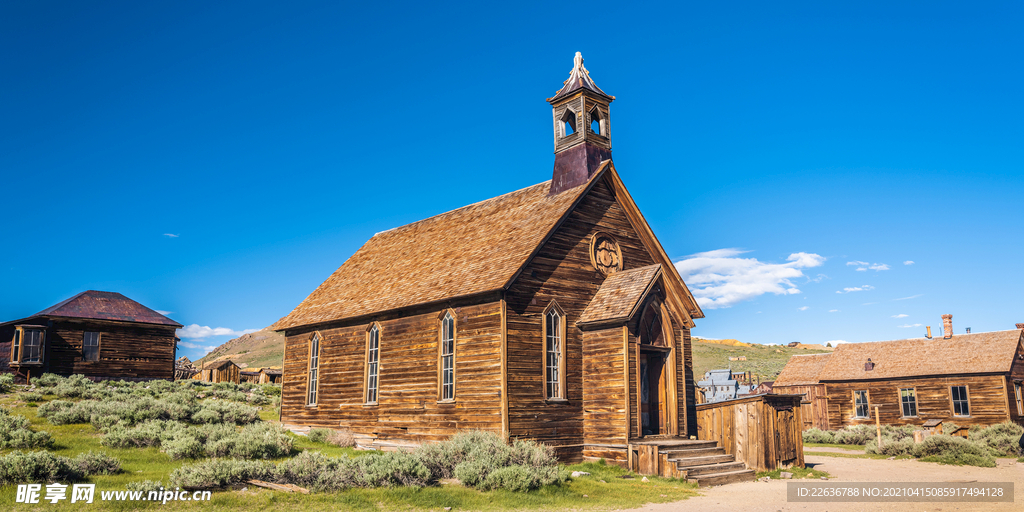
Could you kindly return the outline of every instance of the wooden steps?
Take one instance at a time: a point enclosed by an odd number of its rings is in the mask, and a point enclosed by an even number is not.
[[[679,472],[691,483],[696,483],[701,486],[720,485],[737,482],[751,481],[755,480],[755,472],[747,468],[743,462],[736,461],[735,456],[727,453],[719,446],[717,441],[677,441],[655,441],[658,446],[658,454],[668,455],[668,462],[675,464]]]

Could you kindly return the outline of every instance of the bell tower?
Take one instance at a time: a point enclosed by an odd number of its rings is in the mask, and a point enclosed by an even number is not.
[[[602,91],[589,76],[589,71],[584,67],[582,53],[576,52],[574,60],[574,66],[563,86],[555,95],[546,100],[552,105],[555,161],[550,194],[556,194],[587,182],[603,161],[611,159],[611,145],[610,104],[615,98]]]

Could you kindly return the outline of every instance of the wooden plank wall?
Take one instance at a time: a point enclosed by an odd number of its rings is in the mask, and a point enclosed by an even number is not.
[[[591,265],[589,253],[590,238],[597,230],[609,233],[617,239],[622,253],[624,269],[646,266],[654,263],[604,181],[598,183],[537,253],[506,293],[507,309],[507,333],[509,432],[514,437],[531,438],[556,446],[561,445],[578,446],[584,442],[583,398],[584,380],[583,334],[574,324],[604,280],[604,276]],[[546,401],[543,374],[544,359],[541,314],[551,300],[556,300],[567,316],[566,351],[567,403],[550,403]]]
[[[832,430],[851,425],[874,423],[874,406],[879,406],[880,423],[896,425],[921,425],[929,419],[940,419],[962,425],[990,425],[1010,420],[1005,375],[989,375],[985,376],[952,376],[918,377],[877,381],[825,382],[828,398],[828,420]],[[968,385],[970,417],[954,417],[950,397],[950,388],[954,385]],[[899,390],[907,387],[916,387],[918,416],[913,418],[902,418]],[[871,417],[864,419],[854,419],[853,390],[867,390]]]
[[[583,333],[583,369],[585,377],[583,381],[583,424],[585,442],[591,444],[627,444],[627,404],[623,379],[625,371],[623,327],[614,327]]]
[[[717,441],[727,454],[735,455],[737,461],[743,462],[751,469],[758,471],[772,470],[787,465],[803,466],[803,445],[799,403],[800,397],[790,395],[782,396],[765,395],[754,397],[697,405],[698,439]]]
[[[1019,343],[1009,375],[1007,376],[1005,384],[1007,392],[1007,404],[1010,420],[1024,426],[1024,415],[1019,415],[1017,408],[1016,397],[1014,389],[1014,382],[1019,382],[1024,381],[1024,344]]]
[[[828,414],[825,384],[812,384],[808,385],[773,386],[773,394],[801,394],[805,397],[801,402],[801,415],[803,423],[803,431],[814,427],[823,430],[829,430]]]
[[[316,407],[305,406],[309,338],[312,332],[287,333],[284,366],[282,422],[345,429],[382,440],[393,439],[420,443],[445,439],[459,430],[476,429],[501,433],[501,368],[500,347],[501,301],[456,307],[456,352],[455,359],[456,397],[454,403],[438,403],[438,326],[442,308],[431,312],[381,320],[379,398],[377,405],[363,404],[365,351],[368,322],[322,329],[319,399]]]
[[[159,379],[173,379],[174,373],[175,339],[175,328],[170,326],[160,326],[130,323],[99,322],[55,321],[47,331],[45,340],[46,356],[44,371],[64,375],[79,374],[91,377]],[[101,332],[99,361],[89,362],[82,360],[83,333],[87,332]]]

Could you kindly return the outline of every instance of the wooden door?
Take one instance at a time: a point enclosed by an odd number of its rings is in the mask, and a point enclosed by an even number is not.
[[[667,418],[666,409],[665,359],[663,354],[656,352],[641,352],[639,357],[640,381],[640,391],[639,395],[642,435],[658,435],[667,433],[666,422]]]

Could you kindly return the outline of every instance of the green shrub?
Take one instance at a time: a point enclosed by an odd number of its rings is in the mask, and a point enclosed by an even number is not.
[[[245,425],[259,421],[259,409],[240,404],[219,400],[210,400],[200,404],[200,410],[192,416],[193,421],[199,423],[234,423],[240,425]]]
[[[260,461],[229,459],[209,459],[192,464],[188,464],[180,467],[170,473],[170,484],[178,487],[199,488],[206,488],[221,487],[254,479],[263,480],[275,480],[275,465],[267,461]]]
[[[276,478],[278,482],[293,484],[320,492],[334,492],[363,485],[361,475],[353,459],[341,457],[328,457],[319,452],[313,452],[305,451],[278,464],[276,470]]]
[[[205,455],[205,451],[203,443],[195,437],[188,435],[184,435],[170,439],[161,443],[161,450],[175,460],[186,458],[194,459]]]
[[[32,379],[31,384],[38,387],[55,387],[65,379],[65,378],[55,374],[49,373],[45,373],[40,376]]]
[[[833,431],[824,431],[816,428],[812,428],[803,432],[803,442],[806,443],[834,444],[835,443]]]
[[[307,433],[307,437],[310,441],[318,443],[326,443],[331,434],[332,433],[330,429],[316,428],[311,430]]]
[[[564,482],[567,478],[566,472],[555,465],[541,468],[536,468],[517,465],[498,468],[490,472],[478,487],[488,490],[495,489],[502,489],[515,492],[524,492],[550,484]]]
[[[121,465],[119,460],[104,453],[91,451],[79,454],[73,461],[78,467],[79,471],[85,475],[105,475],[116,474],[121,471]]]
[[[944,435],[933,435],[925,439],[922,443],[915,445],[913,452],[914,456],[926,461],[960,465],[970,465],[984,467],[995,467],[995,460],[989,453],[989,449],[987,445],[959,437]]]
[[[39,402],[44,400],[43,394],[33,391],[26,391],[28,392],[23,392],[18,395],[19,399],[26,402]]]
[[[876,430],[874,426],[866,425],[851,426],[835,431],[834,435],[835,443],[839,444],[856,445],[864,445],[870,440],[876,437]]]
[[[141,491],[146,497],[151,492],[157,492],[163,490],[164,486],[162,481],[143,480],[145,481],[133,481],[126,484],[126,489],[130,491]]]
[[[551,448],[531,441],[517,440],[510,446],[494,433],[471,431],[456,434],[446,441],[422,446],[416,452],[422,462],[429,468],[434,479],[456,477],[466,486],[490,489],[505,482],[515,487],[525,482],[538,486],[561,481],[556,459]],[[520,465],[521,469],[504,471],[492,479],[488,479],[490,474],[498,469]],[[528,478],[523,476],[523,470],[534,473]]]
[[[35,432],[31,430],[29,420],[22,416],[9,414],[5,409],[0,409],[0,448],[32,448],[47,447],[53,444],[52,436],[47,431]]]
[[[5,374],[0,374],[0,393],[7,393],[13,388],[14,384],[14,375],[7,373],[3,373]]]
[[[367,487],[377,487],[408,486],[421,487],[427,485],[431,480],[431,472],[416,454],[400,451],[387,452],[359,457],[355,459],[358,469],[361,474],[361,483]]]
[[[229,436],[207,442],[206,453],[213,457],[223,457],[227,456],[246,459],[262,459],[282,457],[290,453],[292,446],[292,438],[287,435],[287,430],[277,425],[262,422],[243,427],[241,431]]]
[[[263,384],[259,386],[259,388],[263,394],[270,396],[281,396],[281,386],[278,384]]]
[[[47,451],[22,452],[14,451],[0,458],[0,483],[7,484],[66,482],[80,481],[85,475],[76,463],[67,457],[55,455]]]
[[[869,454],[880,454],[890,456],[896,456],[912,454],[915,446],[913,438],[909,438],[896,439],[883,437],[883,441],[881,450],[878,449],[877,440],[869,441],[866,445],[865,452]]]
[[[950,435],[960,427],[957,424],[949,422],[945,422],[942,424],[943,434],[946,435]]]
[[[1006,422],[975,430],[973,428],[969,435],[971,440],[984,444],[990,449],[991,454],[998,457],[1005,456],[1016,457],[1020,455],[1020,447],[1019,443],[1022,435],[1024,435],[1024,428],[1012,422]]]

